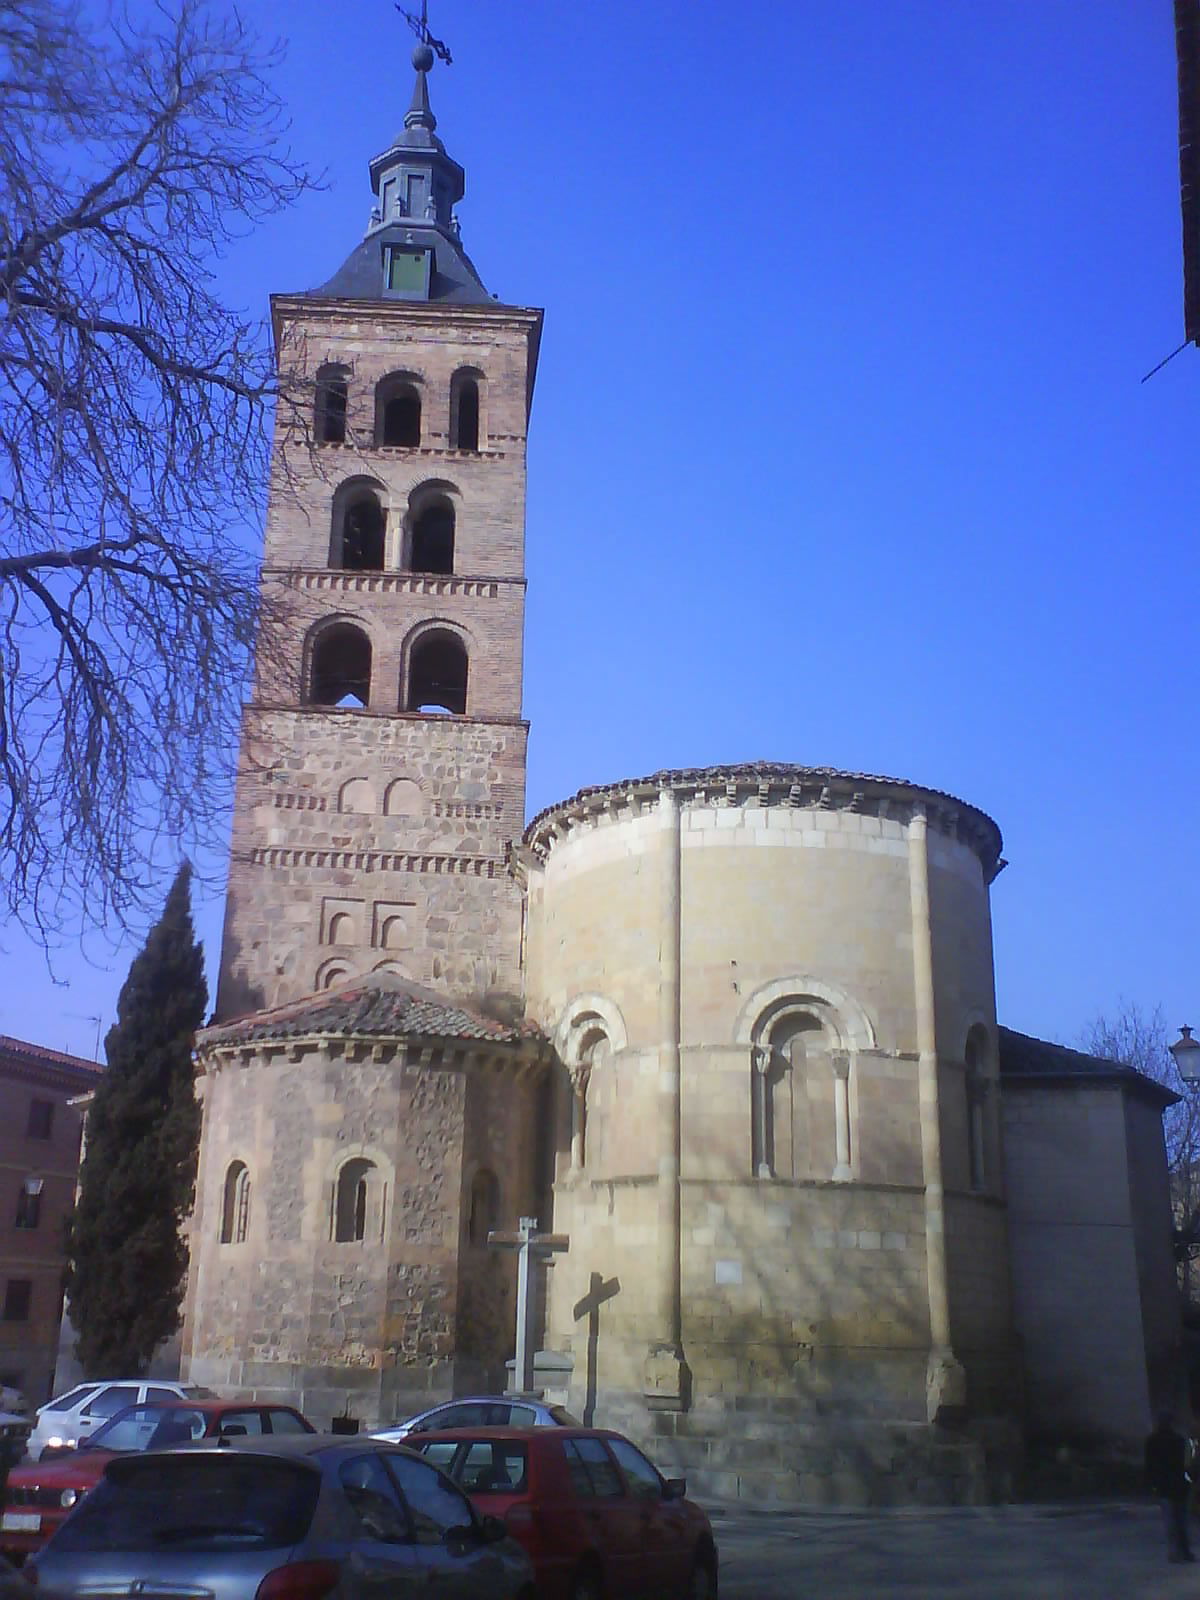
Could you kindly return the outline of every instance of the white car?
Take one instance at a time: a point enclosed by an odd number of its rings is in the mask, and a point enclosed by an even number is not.
[[[205,1399],[216,1398],[211,1390],[201,1386],[165,1380],[151,1382],[143,1379],[83,1383],[37,1409],[37,1421],[28,1439],[28,1456],[33,1461],[74,1449],[97,1428],[125,1407],[145,1401],[172,1401],[180,1398]]]

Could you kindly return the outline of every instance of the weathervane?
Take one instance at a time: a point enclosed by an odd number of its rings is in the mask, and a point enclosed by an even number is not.
[[[447,44],[431,35],[427,20],[427,0],[422,0],[420,16],[396,3],[396,9],[406,21],[422,45],[433,51],[446,65],[452,64],[452,56]]]

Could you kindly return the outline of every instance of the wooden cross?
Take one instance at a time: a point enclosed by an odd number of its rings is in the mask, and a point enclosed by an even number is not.
[[[518,1279],[517,1284],[515,1378],[518,1391],[528,1393],[534,1388],[534,1342],[532,1324],[534,1297],[532,1293],[531,1269],[536,1257],[551,1266],[553,1254],[569,1250],[569,1236],[561,1234],[537,1234],[538,1219],[522,1216],[517,1232],[489,1231],[487,1241],[489,1246],[504,1249],[515,1249],[518,1253]]]

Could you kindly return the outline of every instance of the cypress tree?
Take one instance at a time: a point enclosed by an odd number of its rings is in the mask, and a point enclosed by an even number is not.
[[[180,1227],[192,1207],[200,1122],[199,1108],[194,1095],[192,1057],[195,1031],[203,1022],[207,999],[201,948],[195,937],[190,905],[190,865],[184,864],[177,874],[160,919],[133,962],[117,1003],[117,1020],[104,1040],[107,1062],[89,1110],[78,1203],[68,1229],[68,1289],[80,1360],[87,1377],[122,1377],[142,1375],[158,1345],[178,1329],[188,1258]]]

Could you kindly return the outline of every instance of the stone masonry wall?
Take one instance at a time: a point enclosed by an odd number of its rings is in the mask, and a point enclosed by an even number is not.
[[[494,1130],[482,1146],[473,1131],[473,1150],[501,1168],[508,1129],[504,1105],[519,1119],[531,1093],[518,1068],[490,1055],[355,1052],[339,1055],[305,1045],[292,1061],[281,1051],[208,1061],[205,1124],[193,1258],[187,1369],[193,1381],[291,1398],[320,1424],[347,1408],[369,1426],[453,1393],[461,1378],[501,1370],[511,1344],[512,1259],[474,1284],[464,1300],[459,1266],[464,1228],[467,1130],[485,1122]],[[333,1242],[335,1186],[341,1165],[352,1158],[370,1161],[366,1234],[361,1241]],[[232,1161],[245,1162],[252,1180],[249,1225],[245,1241],[221,1243],[224,1180]],[[508,1172],[510,1204],[528,1203],[519,1170]]]
[[[364,712],[248,711],[233,835],[217,1018],[221,1020],[312,991],[342,976],[355,976],[381,966],[464,999],[495,989],[519,992],[520,895],[504,867],[505,842],[519,827],[524,791],[525,727],[455,718],[438,719],[436,743],[427,718],[373,718]]]

